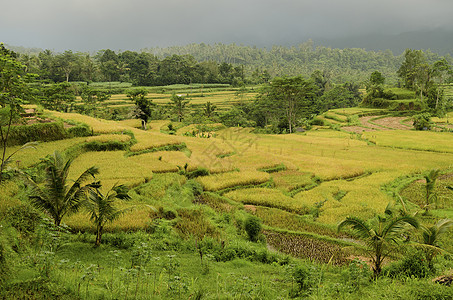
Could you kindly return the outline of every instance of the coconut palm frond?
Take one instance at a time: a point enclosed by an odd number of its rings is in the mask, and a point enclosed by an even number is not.
[[[371,228],[362,220],[358,218],[354,217],[347,217],[347,218],[338,224],[337,230],[340,231],[343,227],[350,226],[357,235],[362,238],[370,238],[374,235],[372,232]]]

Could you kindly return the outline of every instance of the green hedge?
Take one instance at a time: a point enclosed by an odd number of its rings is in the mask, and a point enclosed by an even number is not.
[[[28,142],[35,141],[46,142],[59,140],[67,138],[87,136],[92,135],[91,129],[86,125],[84,124],[77,125],[66,129],[62,122],[52,122],[48,123],[40,123],[24,125],[11,126],[7,144],[7,146],[23,145]],[[6,133],[6,127],[2,128],[4,136]]]
[[[59,140],[66,138],[68,135],[62,123],[58,122],[54,122],[50,123],[40,123],[28,125],[12,126],[9,135],[7,145],[10,146],[18,145],[22,145],[28,142],[35,141],[41,141],[45,142]],[[4,135],[6,132],[6,128],[3,128]]]

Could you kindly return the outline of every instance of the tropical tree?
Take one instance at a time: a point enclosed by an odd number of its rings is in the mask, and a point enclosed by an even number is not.
[[[71,184],[69,178],[69,169],[73,160],[64,160],[63,156],[56,150],[54,153],[43,160],[45,168],[45,174],[43,183],[39,183],[27,177],[26,183],[30,188],[29,198],[34,206],[50,215],[54,220],[55,225],[59,226],[63,217],[71,214],[77,212],[86,199],[89,191],[93,188],[92,184],[83,185],[87,180],[94,177],[98,172],[98,168],[92,166],[86,170]]]
[[[378,216],[370,222],[354,217],[348,217],[338,224],[338,232],[344,227],[350,226],[353,229],[354,233],[366,243],[368,253],[372,261],[374,276],[377,277],[381,273],[383,260],[396,250],[395,249],[399,242],[403,241],[404,236],[408,229],[408,225],[418,228],[420,223],[413,217],[408,215],[396,216],[387,212],[384,216]]]
[[[212,117],[217,107],[214,105],[209,101],[207,101],[203,107],[203,109],[204,115],[208,118]]]
[[[427,214],[432,203],[436,201],[437,197],[436,193],[435,192],[435,185],[436,181],[440,174],[440,170],[438,169],[433,169],[428,172],[428,173],[424,175],[425,181],[426,179],[425,190],[425,205],[424,210],[425,208],[425,214]]]
[[[3,44],[0,44],[0,142],[1,146],[0,169],[0,183],[3,179],[3,174],[6,166],[10,161],[12,155],[8,156],[6,152],[12,124],[20,118],[20,113],[23,112],[21,105],[26,99],[31,98],[29,85],[27,85],[27,80],[34,76],[32,75],[25,74],[25,66],[16,59],[16,54],[3,46]],[[27,148],[30,144],[25,146],[22,148]]]
[[[277,111],[283,111],[288,127],[289,133],[293,133],[293,128],[298,118],[309,115],[311,111],[316,106],[313,102],[318,88],[311,80],[307,80],[300,76],[295,77],[274,78],[268,87],[262,90],[261,94],[258,97],[259,101],[264,101],[265,103],[272,102]]]
[[[185,112],[185,108],[186,106],[189,102],[189,100],[185,100],[185,98],[181,95],[176,95],[175,93],[171,96],[170,100],[173,102],[169,104],[171,105],[174,112],[177,116],[178,117],[178,121],[181,122],[184,116]]]
[[[134,113],[135,117],[141,119],[142,127],[143,131],[147,129],[147,123],[152,114],[152,107],[153,105],[152,100],[146,99],[146,95],[149,93],[144,89],[136,89],[131,91],[126,95],[131,99],[131,100],[135,102],[135,108]]]
[[[422,241],[421,243],[425,252],[427,262],[429,267],[433,269],[433,265],[432,261],[436,254],[442,251],[440,247],[439,238],[447,232],[451,228],[453,224],[453,220],[449,219],[442,219],[435,224],[431,226],[421,226],[422,232]]]
[[[99,189],[100,185],[99,185],[94,189],[90,190],[90,192],[86,202],[84,206],[88,211],[90,215],[90,219],[96,227],[96,238],[95,245],[98,246],[100,245],[104,228],[106,224],[115,220],[125,212],[129,209],[120,210],[113,205],[117,199],[125,200],[129,200],[128,189],[125,185],[116,185],[111,188],[104,196]]]

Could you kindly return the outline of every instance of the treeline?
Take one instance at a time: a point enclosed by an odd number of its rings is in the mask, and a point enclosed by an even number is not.
[[[33,73],[41,74],[41,78],[56,82],[67,81],[119,81],[130,82],[136,85],[157,85],[199,83],[227,83],[231,84],[250,83],[262,83],[274,77],[303,75],[307,77],[315,71],[320,70],[328,76],[333,83],[362,82],[367,80],[371,72],[378,71],[386,77],[388,84],[398,84],[397,71],[404,59],[404,54],[396,56],[389,50],[383,51],[369,51],[355,48],[337,49],[321,46],[314,47],[313,42],[309,41],[294,47],[274,46],[270,49],[232,44],[193,44],[163,48],[148,48],[137,52],[133,51],[115,52],[111,50],[102,50],[93,55],[86,53],[67,51],[60,53],[54,53],[49,50],[38,52],[27,52],[19,48],[21,54],[19,58]],[[441,59],[439,55],[430,51],[424,51],[427,61],[432,63]],[[445,58],[452,65],[453,59],[448,54]]]
[[[117,53],[111,49],[98,51],[94,56],[84,53],[75,53],[69,50],[62,53],[54,53],[49,50],[42,51],[37,55],[21,54],[18,59],[26,66],[28,72],[38,74],[40,79],[51,83],[81,81],[88,82],[119,81],[132,83],[137,86],[158,86],[174,84],[207,83],[215,83],[230,84],[234,86],[239,86],[245,83],[251,83],[255,84],[265,82],[271,78],[266,71],[251,74],[246,77],[243,65],[235,65],[224,62],[207,61],[197,62],[193,56],[187,55],[173,55],[160,59],[154,55],[146,52],[125,51]]]
[[[378,71],[386,77],[389,84],[395,84],[399,81],[396,73],[404,59],[404,54],[394,55],[391,50],[381,51],[368,51],[358,48],[337,49],[323,46],[317,46],[310,40],[293,47],[274,46],[269,49],[242,45],[217,43],[212,45],[200,44],[191,44],[184,46],[176,46],[164,48],[149,48],[143,50],[159,57],[166,57],[174,54],[183,55],[191,55],[198,61],[210,60],[235,64],[242,64],[250,72],[261,69],[267,70],[272,77],[279,76],[294,76],[301,75],[308,76],[316,70],[328,73],[334,83],[357,82],[362,82],[368,79],[371,72]],[[428,50],[425,54],[429,62],[433,63],[441,58],[441,56]],[[453,58],[447,54],[446,58],[449,63],[453,63]]]

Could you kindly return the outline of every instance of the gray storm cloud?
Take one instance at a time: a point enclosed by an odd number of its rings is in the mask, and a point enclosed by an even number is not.
[[[124,50],[129,49],[136,50],[146,47],[180,45],[191,43],[213,43],[217,42],[264,46],[276,44],[297,44],[311,38],[319,38],[326,39],[368,34],[396,34],[404,32],[438,28],[453,30],[453,22],[450,14],[453,10],[453,1],[445,0],[292,0],[161,0],[154,1],[134,0],[16,0],[2,3],[0,14],[0,40],[8,44],[54,49],[58,51],[68,49],[86,51],[110,48]]]

